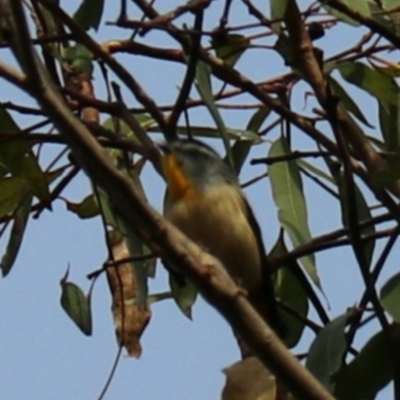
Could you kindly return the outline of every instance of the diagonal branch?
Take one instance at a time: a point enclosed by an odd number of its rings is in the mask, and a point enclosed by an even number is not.
[[[33,60],[32,64],[25,63],[25,73],[32,74],[40,79],[35,86],[28,87],[28,91],[38,102],[54,123],[71,148],[77,161],[91,177],[98,184],[106,191],[114,205],[117,212],[124,220],[129,228],[148,244],[153,251],[160,251],[162,256],[185,272],[197,285],[204,296],[229,322],[244,338],[251,346],[265,365],[283,381],[296,397],[311,400],[330,400],[334,399],[327,391],[299,362],[277,338],[249,303],[245,295],[237,287],[216,259],[203,251],[195,244],[189,240],[178,230],[166,221],[143,201],[139,192],[128,176],[115,168],[111,160],[87,129],[69,110],[57,89],[51,81],[30,44],[26,22],[21,2],[17,0],[0,0],[0,12],[6,11],[12,14],[11,33],[19,46],[23,45],[26,51],[30,52],[26,59]],[[24,29],[18,30],[22,24]]]

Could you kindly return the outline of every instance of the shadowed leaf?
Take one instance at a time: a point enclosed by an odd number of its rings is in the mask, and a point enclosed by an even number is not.
[[[91,28],[97,30],[100,23],[103,12],[104,4],[104,0],[83,0],[81,4],[78,9],[74,15],[74,19],[83,29],[87,30]]]
[[[99,215],[100,211],[97,203],[95,198],[93,194],[90,194],[79,203],[67,202],[67,209],[72,212],[78,215],[80,219],[85,219],[92,218]]]
[[[336,385],[334,394],[338,400],[361,400],[374,398],[378,391],[388,384],[393,377],[392,363],[391,362],[393,355],[390,344],[390,339],[389,332],[382,331],[372,337],[355,358],[355,359],[341,369],[335,377]]]
[[[351,113],[360,121],[367,125],[367,126],[372,127],[372,125],[368,122],[366,118],[357,104],[347,93],[339,83],[331,77],[329,79],[329,83],[331,86],[335,95],[339,97],[340,100],[346,109]]]
[[[233,67],[244,52],[250,45],[250,40],[246,37],[242,35],[238,34],[224,34],[226,33],[219,34],[218,32],[212,36],[211,44],[215,50],[217,56],[223,60],[227,64]]]
[[[0,264],[0,269],[1,267],[3,277],[5,277],[10,271],[14,264],[21,246],[27,224],[29,217],[33,196],[31,193],[27,193],[24,199],[16,211],[8,243],[6,249],[5,253],[2,258]]]
[[[366,17],[371,17],[371,13],[367,1],[363,0],[341,0],[341,3],[345,4],[352,10]],[[359,22],[356,21],[347,15],[339,11],[334,8],[324,4],[324,7],[328,13],[342,21],[354,26],[358,26]]]
[[[65,275],[60,282],[62,288],[61,299],[60,298],[61,305],[67,314],[74,322],[84,334],[90,336],[92,333],[92,326],[91,303],[90,295],[86,296],[80,288],[74,283],[68,281],[68,269]]]
[[[390,76],[381,72],[374,70],[368,66],[359,62],[344,62],[337,67],[343,78],[373,96],[377,98],[384,106],[395,105],[398,103],[398,93],[399,89],[394,79]]]
[[[337,371],[341,368],[342,364],[343,356],[347,348],[347,344],[344,332],[347,319],[349,315],[346,313],[329,322],[319,333],[311,345],[306,362],[306,366],[313,374],[328,390],[332,391],[334,387],[332,380],[332,378]]]
[[[380,292],[380,296],[381,302],[386,311],[390,312],[389,313],[396,322],[400,322],[400,273],[397,273],[386,282],[383,286]]]
[[[25,183],[23,179],[16,177],[12,177],[8,178],[4,178],[0,180],[0,218],[1,218],[10,213],[16,208],[19,203],[21,196],[24,191],[25,187]]]
[[[282,303],[288,306],[302,317],[306,318],[309,310],[308,297],[303,287],[294,274],[292,269],[301,269],[297,262],[293,260],[287,265],[279,269],[275,275],[275,284],[276,294]],[[281,316],[283,324],[287,329],[288,331],[284,338],[284,342],[288,348],[292,348],[297,344],[301,337],[305,327],[305,323],[283,309],[279,308],[279,312]],[[269,255],[274,257],[283,255],[288,253],[282,234],[280,235],[277,242],[276,242]]]

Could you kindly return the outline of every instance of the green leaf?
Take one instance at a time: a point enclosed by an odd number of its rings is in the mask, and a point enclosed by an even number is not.
[[[255,136],[253,140],[237,140],[231,148],[231,152],[232,156],[234,169],[237,175],[239,175],[242,167],[254,143],[259,141],[258,131],[265,120],[269,115],[271,111],[270,108],[264,106],[257,110],[250,119],[245,132],[253,132]]]
[[[334,178],[321,169],[316,167],[312,164],[302,159],[297,159],[297,163],[301,169],[302,168],[319,177],[325,180],[330,183],[335,183]]]
[[[339,371],[335,378],[336,382],[335,393],[335,397],[340,400],[356,400],[373,399],[380,389],[387,385],[393,378],[392,358],[399,356],[393,354],[389,332],[381,331],[370,339],[353,361]]]
[[[297,64],[296,61],[297,61],[293,44],[289,37],[285,34],[281,33],[278,38],[274,46],[275,50],[281,55],[284,60],[286,65],[290,66],[295,70],[301,74],[301,73],[300,69],[296,69]]]
[[[235,172],[237,176],[239,175],[243,165],[246,160],[249,153],[253,144],[251,141],[236,141],[231,148],[231,151],[233,163],[233,167]]]
[[[76,44],[76,45],[66,48],[64,55],[64,59],[68,64],[70,69],[72,69],[74,73],[82,73],[91,75],[93,71],[92,53],[84,46],[80,44]]]
[[[349,8],[365,17],[370,18],[371,14],[368,4],[366,0],[341,0],[340,2],[349,7]],[[341,12],[330,6],[324,5],[324,7],[328,13],[337,18],[349,24],[358,27],[359,23],[345,14]]]
[[[62,290],[60,301],[62,307],[67,314],[84,334],[88,336],[92,335],[92,326],[91,303],[90,293],[86,296],[80,288],[74,283],[67,281],[69,271],[68,269],[65,275],[61,280],[60,283]]]
[[[189,132],[193,136],[197,137],[218,138],[222,138],[219,129],[214,128],[210,127],[196,126],[190,126],[190,128],[182,126],[177,126],[177,133],[189,136]],[[260,141],[260,137],[253,132],[248,130],[235,129],[231,128],[226,128],[226,132],[229,139],[247,141],[258,142]],[[159,130],[153,129],[149,129],[149,131],[155,132]]]
[[[332,380],[333,377],[341,367],[344,354],[347,348],[347,343],[344,332],[348,315],[350,314],[346,313],[329,322],[319,333],[311,345],[308,354],[306,362],[306,366],[315,377],[331,392],[334,388],[334,383]]]
[[[33,196],[31,193],[26,193],[24,199],[17,210],[14,218],[10,236],[6,249],[5,253],[2,258],[0,264],[0,269],[1,267],[3,277],[5,277],[10,271],[14,264],[18,254],[23,239],[30,213]]]
[[[373,182],[378,185],[383,187],[388,186],[393,183],[400,178],[400,154],[386,154],[385,158],[387,166],[382,170],[375,172],[372,175]]]
[[[399,93],[399,101],[395,104],[390,104],[386,105],[379,101],[379,121],[382,134],[385,144],[386,150],[391,151],[396,151],[400,149],[400,91]]]
[[[289,236],[295,247],[307,244],[311,241],[311,235],[309,230],[306,203],[303,191],[301,178],[297,163],[292,160],[285,162],[281,162],[270,165],[268,170],[271,184],[274,201],[278,209],[278,217],[281,224]],[[315,255],[311,254],[300,259],[307,272],[315,284],[321,288],[320,282],[315,265]],[[269,151],[269,157],[273,157],[290,154],[286,141],[282,138],[274,142]]]
[[[217,33],[212,36],[211,42],[212,46],[215,50],[217,57],[221,58],[227,64],[232,68],[244,52],[248,48],[250,44],[250,40],[245,36],[239,34],[235,34]]]
[[[308,297],[302,285],[293,272],[297,268],[301,273],[299,264],[294,260],[279,269],[275,275],[275,288],[276,294],[282,302],[303,317],[307,316],[309,308]],[[293,348],[299,341],[306,325],[300,320],[283,309],[278,309],[279,313],[281,317],[283,325],[287,328],[288,332],[284,338],[284,342],[288,348]],[[270,252],[270,256],[280,256],[288,253],[284,239],[281,233],[276,243]]]
[[[287,5],[289,0],[270,0],[270,12],[271,20],[282,20],[286,11]],[[277,22],[272,24],[272,29],[275,33],[279,33],[281,29],[281,22]]]
[[[270,0],[270,11],[271,19],[273,20],[277,19],[281,19],[284,17],[289,0]]]
[[[30,188],[35,196],[44,201],[50,201],[50,194],[48,184],[48,180],[46,174],[42,170],[34,153],[31,151],[17,161],[9,164],[12,175],[22,178],[29,184]]]
[[[400,322],[400,273],[397,273],[386,282],[383,286],[380,292],[380,299],[382,304],[385,309],[391,316],[396,322]]]
[[[391,105],[397,105],[399,100],[399,88],[393,77],[378,71],[372,69],[366,65],[359,62],[344,62],[337,67],[344,79],[377,98],[377,100],[386,106]]]
[[[252,115],[247,125],[247,126],[246,130],[249,131],[254,132],[258,137],[258,133],[262,125],[266,119],[267,119],[271,112],[270,108],[266,106],[262,106]]]
[[[98,28],[102,17],[104,5],[104,0],[83,0],[79,8],[76,12],[73,17],[76,23],[77,22],[85,31],[93,27],[96,31]]]
[[[20,202],[21,196],[25,188],[25,184],[24,180],[16,177],[12,177],[8,178],[4,178],[0,180],[0,218],[1,218],[14,211]]]
[[[111,226],[116,230],[121,231],[121,227],[116,214],[113,208],[105,191],[101,187],[97,187],[98,198],[96,199],[99,204],[99,209],[105,221],[107,226]]]
[[[2,107],[0,107],[0,133],[11,134],[12,134],[16,133],[20,131],[19,126],[17,125],[12,117],[6,109]],[[26,143],[26,141],[22,141],[27,145],[28,148],[30,143]],[[2,143],[3,147],[4,143]]]
[[[173,298],[181,311],[184,315],[190,319],[192,318],[192,307],[195,302],[197,298],[198,291],[194,284],[189,280],[182,277],[180,279],[175,276],[177,275],[173,272],[169,274],[169,282]]]
[[[329,83],[335,95],[338,96],[344,107],[351,113],[360,121],[370,127],[373,127],[367,120],[362,112],[358,106],[337,81],[330,77],[329,78]]]
[[[373,18],[372,19],[396,35],[398,35],[399,31],[398,26],[399,26],[398,21],[398,13],[394,12],[382,12],[382,8],[376,4],[372,2],[368,2]],[[382,0],[381,2],[383,5],[383,9],[387,11],[394,11],[393,9],[400,6],[399,0]]]
[[[7,170],[15,177],[19,177],[26,180],[34,194],[41,200],[48,201],[50,197],[47,178],[40,168],[37,158],[31,149],[31,144],[26,140],[22,140],[12,136],[20,130],[10,115],[5,109],[0,108],[0,133],[10,134],[10,139],[2,143],[0,147],[0,166],[4,168],[4,174]]]
[[[114,117],[110,117],[104,121],[102,125],[104,128],[117,133],[118,135],[122,135],[133,140],[137,142],[136,135],[131,129],[124,121]],[[149,114],[143,113],[131,113],[132,115],[144,129],[150,128],[150,126],[154,125],[154,120]],[[157,128],[156,132],[159,132],[159,128]]]
[[[233,161],[230,148],[229,141],[228,133],[223,120],[215,103],[214,96],[212,91],[211,78],[211,69],[208,65],[203,62],[199,61],[197,64],[196,73],[196,87],[201,97],[209,111],[213,119],[216,124],[220,134],[219,136],[222,137],[228,160],[230,165],[233,167]]]
[[[348,204],[349,196],[347,192],[345,178],[342,170],[337,170],[341,165],[334,162],[325,156],[325,160],[333,175],[338,186],[341,207],[343,227],[350,228],[350,217],[355,219],[355,215],[350,215],[349,202]],[[372,217],[369,207],[359,187],[354,182],[353,192],[355,197],[357,212],[358,222],[370,220]],[[366,263],[369,267],[371,265],[375,244],[375,240],[371,240],[362,243]],[[371,225],[362,229],[361,231],[362,235],[375,233],[375,225]]]
[[[395,8],[400,7],[400,0],[382,0],[382,4],[384,9],[388,11],[389,11]]]
[[[79,203],[67,202],[67,209],[73,212],[79,216],[79,218],[84,219],[92,218],[99,215],[100,213],[99,207],[96,200],[94,195],[92,193],[86,197]]]

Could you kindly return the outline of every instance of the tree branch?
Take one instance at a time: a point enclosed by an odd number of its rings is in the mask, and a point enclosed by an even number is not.
[[[313,377],[283,345],[249,303],[243,292],[238,289],[219,262],[190,241],[178,230],[166,221],[145,203],[129,177],[116,169],[111,160],[87,129],[69,110],[57,89],[51,82],[32,47],[21,2],[16,0],[0,0],[1,11],[7,10],[13,17],[11,28],[15,41],[27,43],[24,50],[29,51],[26,59],[35,61],[22,66],[30,68],[24,72],[39,79],[35,85],[28,88],[29,93],[36,98],[42,108],[52,120],[59,131],[71,148],[76,159],[93,180],[106,191],[117,212],[124,220],[129,228],[148,244],[153,251],[160,251],[163,257],[178,267],[194,281],[204,296],[229,322],[232,326],[247,342],[266,366],[281,379],[292,393],[299,398],[311,400],[330,400],[334,399],[320,383]],[[25,27],[21,30],[15,32],[16,21]]]

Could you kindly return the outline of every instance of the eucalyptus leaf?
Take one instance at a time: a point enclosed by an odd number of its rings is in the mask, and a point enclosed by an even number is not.
[[[179,308],[185,316],[191,319],[192,317],[192,307],[196,300],[198,294],[198,290],[194,284],[189,280],[182,277],[179,280],[174,272],[169,272],[169,283],[171,290],[172,296]]]
[[[20,249],[26,228],[28,222],[32,204],[33,196],[30,192],[24,194],[24,198],[15,214],[11,231],[5,253],[2,258],[0,262],[0,269],[1,267],[3,278],[9,273],[15,262]]]
[[[212,36],[211,43],[216,52],[216,55],[223,60],[227,64],[230,66],[234,66],[244,52],[250,45],[250,40],[245,36],[238,34],[227,34],[223,33],[221,34],[217,33]]]
[[[344,62],[337,67],[343,78],[373,96],[385,106],[393,105],[397,105],[399,100],[399,88],[394,78],[389,75],[379,72],[360,62]]]
[[[73,283],[68,281],[68,269],[65,275],[61,280],[60,283],[62,290],[60,301],[62,307],[67,314],[83,333],[89,337],[92,333],[92,325],[91,302],[90,293],[86,296],[80,287]]]
[[[278,217],[281,224],[289,236],[295,247],[304,245],[311,242],[311,235],[308,224],[307,208],[298,166],[295,161],[290,160],[283,162],[275,163],[269,166],[269,174],[274,201],[278,209]],[[315,264],[315,255],[311,254],[300,259],[307,272],[315,284],[319,287],[321,286]],[[268,156],[273,157],[291,154],[290,153],[285,139],[282,138],[275,141],[271,147]]]
[[[299,264],[294,260],[278,270],[274,276],[275,287],[275,291],[281,302],[288,306],[300,316],[306,318],[309,310],[309,306],[307,294],[302,285],[297,278],[294,272],[296,268],[301,273]],[[289,313],[283,309],[278,309],[283,324],[287,330],[287,334],[283,337],[284,342],[288,348],[293,348],[299,342],[305,327],[304,322]],[[282,232],[277,241],[271,250],[270,255],[273,257],[287,254],[288,250],[284,241]]]
[[[224,122],[215,103],[214,95],[212,91],[211,76],[211,70],[209,66],[200,60],[197,64],[196,73],[196,87],[201,97],[209,111],[219,131],[219,136],[222,137],[228,160],[230,165],[233,166],[233,162],[229,144],[229,139],[227,130]]]
[[[360,121],[371,128],[373,126],[368,122],[366,118],[357,104],[348,94],[342,86],[334,79],[331,76],[329,79],[329,83],[335,95],[339,97],[340,100],[346,109],[351,113]]]
[[[393,379],[393,371],[392,362],[393,358],[399,356],[393,354],[391,343],[390,333],[382,331],[372,337],[362,349],[358,355],[347,365],[342,368],[337,374],[335,378],[336,383],[334,394],[338,400],[358,400],[371,399],[375,398],[376,394]]]
[[[396,322],[400,322],[400,273],[397,273],[386,282],[383,286],[380,292],[380,299],[382,304],[385,309],[391,316]]]
[[[67,202],[67,209],[72,212],[78,215],[80,219],[85,219],[92,218],[99,215],[100,213],[99,207],[94,195],[91,194],[86,197],[79,203]]]
[[[341,4],[342,3],[347,6],[353,11],[360,14],[365,17],[369,18],[371,17],[371,13],[370,9],[366,0],[341,0]],[[358,27],[359,23],[347,15],[339,11],[334,8],[324,4],[324,7],[327,11],[331,15],[349,24]]]
[[[399,91],[398,102],[395,104],[390,104],[386,105],[379,101],[379,121],[382,134],[383,138],[385,142],[385,146],[386,150],[391,151],[400,151],[400,89]]]
[[[91,28],[98,29],[102,17],[104,6],[104,0],[83,0],[73,17],[76,23],[77,22],[83,29],[87,30]]]
[[[347,313],[340,316],[331,321],[320,331],[310,347],[306,362],[306,366],[321,383],[331,392],[334,388],[334,381],[332,379],[342,366],[344,354],[347,348],[347,343],[344,331],[349,314]]]
[[[23,179],[16,177],[8,177],[0,180],[0,218],[4,217],[16,209],[22,196],[25,191],[25,182]]]

